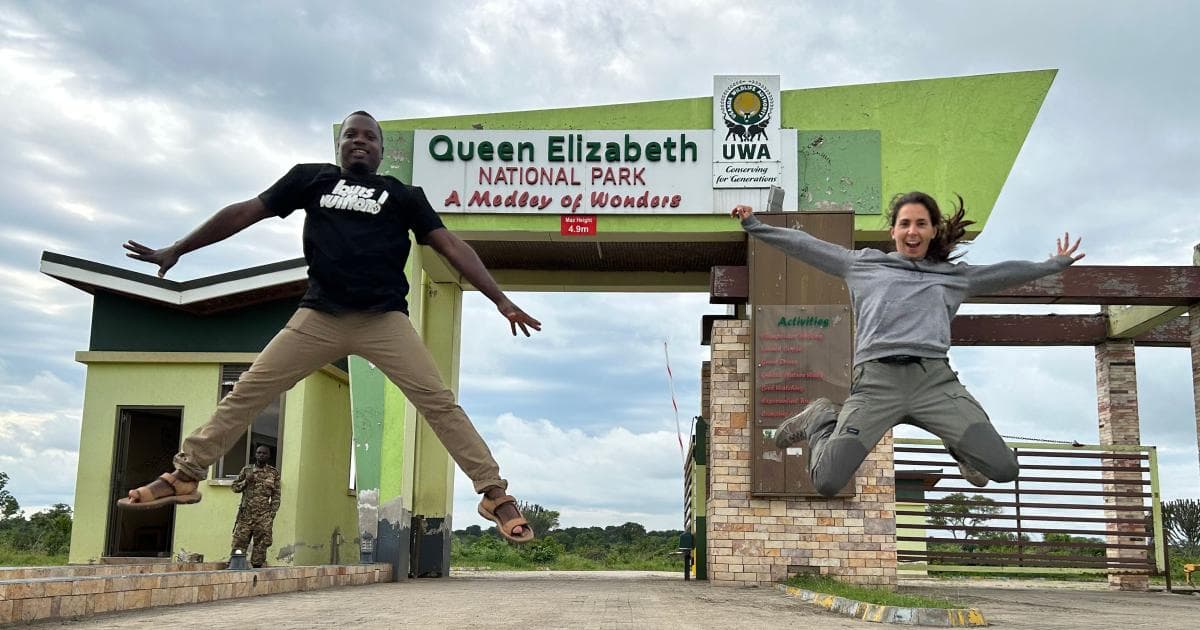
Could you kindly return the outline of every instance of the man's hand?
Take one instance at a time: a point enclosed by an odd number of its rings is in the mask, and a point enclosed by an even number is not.
[[[505,299],[496,305],[501,314],[509,321],[513,335],[516,336],[518,325],[527,338],[530,336],[529,327],[537,331],[541,331],[541,323],[527,314],[508,299]]]
[[[159,266],[158,277],[163,278],[166,272],[178,262],[180,256],[173,245],[156,250],[129,239],[123,246],[127,251],[127,256],[134,259],[154,264]]]
[[[1082,238],[1077,238],[1073,245],[1071,243],[1069,233],[1064,233],[1064,237],[1060,239],[1056,239],[1057,253],[1058,256],[1066,255],[1071,257],[1074,261],[1078,261],[1086,256],[1083,252],[1076,253]]]
[[[753,211],[751,207],[746,205],[736,205],[731,211],[731,216],[743,220],[753,215]]]

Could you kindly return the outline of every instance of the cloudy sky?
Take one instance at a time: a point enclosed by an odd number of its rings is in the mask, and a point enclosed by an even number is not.
[[[330,127],[352,109],[367,109],[383,119],[589,105],[710,95],[714,73],[778,74],[787,89],[1052,68],[1060,70],[982,237],[971,249],[970,262],[1044,257],[1063,228],[1083,235],[1088,264],[1191,264],[1191,246],[1200,241],[1200,93],[1193,66],[1200,53],[1194,33],[1200,10],[1187,2],[739,2],[563,2],[356,3],[336,12],[328,2],[8,2],[0,13],[0,212],[0,307],[0,469],[11,474],[10,488],[26,508],[72,501],[84,371],[72,355],[88,345],[89,297],[36,271],[43,249],[148,272],[123,256],[119,244],[130,237],[157,246],[178,238],[224,204],[256,195],[296,162],[331,160]],[[465,301],[461,396],[521,497],[561,511],[564,525],[616,524],[635,519],[654,529],[679,527],[680,461],[663,359],[663,341],[669,341],[683,428],[698,411],[699,315],[715,311],[702,295],[517,294],[516,301],[546,324],[543,334],[514,341],[491,305],[474,293]],[[1073,349],[960,349],[951,356],[1004,435],[1097,441],[1093,350]],[[1160,446],[1167,497],[1200,497],[1188,351],[1181,349],[1145,349],[1138,352],[1143,442]],[[181,261],[171,276],[182,280],[298,256],[299,214],[268,222]],[[459,476],[455,525],[477,523],[468,487]]]

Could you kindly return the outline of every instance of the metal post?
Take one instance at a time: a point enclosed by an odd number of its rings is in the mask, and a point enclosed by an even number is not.
[[[1156,546],[1155,553],[1156,568],[1160,571],[1166,571],[1169,575],[1170,569],[1166,559],[1166,541],[1163,524],[1163,518],[1161,505],[1160,486],[1157,451],[1156,447],[1150,446],[1148,450],[1148,461],[1151,479],[1151,495],[1154,539],[1161,542]]]
[[[1018,553],[1018,566],[1024,566],[1024,549],[1021,530],[1022,526],[1021,513],[1020,488],[1020,474],[1014,480],[1014,496],[1016,523],[1016,542]],[[1014,456],[1019,459],[1019,448],[1013,448]]]

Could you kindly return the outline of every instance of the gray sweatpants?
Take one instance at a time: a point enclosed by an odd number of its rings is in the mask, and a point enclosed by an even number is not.
[[[820,419],[810,433],[810,474],[817,491],[825,496],[832,496],[845,486],[866,456],[889,429],[903,423],[920,427],[940,438],[956,460],[965,462],[994,481],[1005,482],[1014,480],[1018,473],[1018,464],[1014,453],[1004,443],[980,405],[958,380],[947,359],[925,359],[917,363],[895,364],[868,361],[854,367],[851,393],[839,414]]]

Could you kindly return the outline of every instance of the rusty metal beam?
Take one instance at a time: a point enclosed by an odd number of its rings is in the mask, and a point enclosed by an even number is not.
[[[998,292],[971,297],[970,303],[1081,304],[1086,305],[1134,305],[1172,307],[1185,307],[1200,303],[1200,266],[1075,266],[1062,273]],[[750,296],[745,266],[714,266],[711,271],[710,286],[710,299],[712,303],[744,303]]]
[[[976,303],[1010,303],[1175,306],[1187,306],[1200,303],[1200,266],[1074,266],[1061,273],[998,292],[974,297],[968,301]]]
[[[961,315],[952,320],[952,344],[962,346],[1083,346],[1100,344],[1108,338],[1108,323],[1104,314],[1090,315]],[[1135,343],[1140,346],[1163,347],[1188,347],[1188,317],[1179,317],[1135,338]]]

